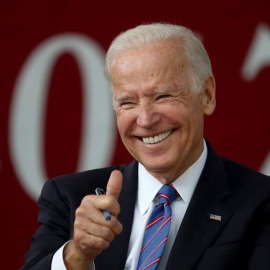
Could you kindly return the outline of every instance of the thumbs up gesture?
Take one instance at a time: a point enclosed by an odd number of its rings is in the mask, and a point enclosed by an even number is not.
[[[100,254],[103,250],[109,247],[110,243],[114,239],[116,235],[120,234],[122,230],[122,224],[116,219],[120,211],[120,207],[117,200],[122,188],[122,173],[116,170],[111,173],[106,190],[106,195],[102,195],[98,196],[94,195],[86,195],[83,199],[75,214],[74,231],[73,239],[65,246],[64,253],[64,262],[68,270],[77,269],[75,270],[87,269],[96,256]],[[109,211],[111,215],[111,220],[109,221],[105,220],[102,212],[103,208]]]

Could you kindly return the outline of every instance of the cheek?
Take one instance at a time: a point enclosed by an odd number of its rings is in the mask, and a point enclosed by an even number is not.
[[[120,135],[123,135],[128,133],[132,131],[132,128],[134,124],[136,121],[135,117],[130,113],[128,112],[125,112],[117,114],[116,119],[117,117],[117,125]]]
[[[196,115],[195,113],[191,119],[190,123],[190,127],[191,131],[189,132],[193,133],[193,136],[198,137],[198,136],[201,137],[203,132],[204,120],[204,116],[202,114],[198,114],[198,112]]]
[[[178,106],[179,107],[176,106],[172,107],[168,107],[167,110],[164,111],[162,115],[163,115],[163,119],[166,121],[168,121],[177,126],[182,125],[180,126],[185,125],[185,122],[189,119],[188,115],[188,111]]]

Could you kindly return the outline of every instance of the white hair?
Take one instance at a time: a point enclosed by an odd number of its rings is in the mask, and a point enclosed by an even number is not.
[[[138,48],[171,39],[179,39],[185,51],[188,63],[189,63],[188,69],[188,73],[194,92],[200,93],[207,76],[212,73],[211,63],[208,55],[202,43],[191,30],[183,26],[160,23],[148,24],[140,25],[132,29],[127,30],[116,37],[112,42],[106,54],[105,73],[107,78],[111,83],[111,74],[110,72],[111,64],[116,55],[122,52]]]

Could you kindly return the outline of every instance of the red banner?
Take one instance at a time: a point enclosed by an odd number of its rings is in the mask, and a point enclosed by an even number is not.
[[[0,201],[2,217],[1,222],[1,229],[4,248],[2,248],[2,269],[17,269],[23,264],[23,256],[30,246],[30,239],[37,226],[37,210],[36,202],[41,188],[46,179],[59,175],[114,164],[127,163],[132,160],[119,139],[115,124],[114,113],[111,106],[111,92],[103,74],[104,55],[112,39],[121,32],[138,24],[152,22],[168,22],[185,25],[195,31],[201,38],[211,58],[217,85],[217,108],[213,116],[206,119],[205,138],[209,140],[220,155],[226,156],[270,175],[270,119],[270,102],[270,2],[266,0],[245,0],[220,2],[216,1],[170,1],[159,6],[156,2],[115,2],[65,1],[29,1],[7,1],[1,4],[0,13],[1,34],[0,97],[0,177],[2,185]]]

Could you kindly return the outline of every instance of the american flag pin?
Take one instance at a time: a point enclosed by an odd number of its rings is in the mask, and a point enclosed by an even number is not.
[[[221,216],[213,214],[210,214],[210,219],[214,220],[221,221]]]

